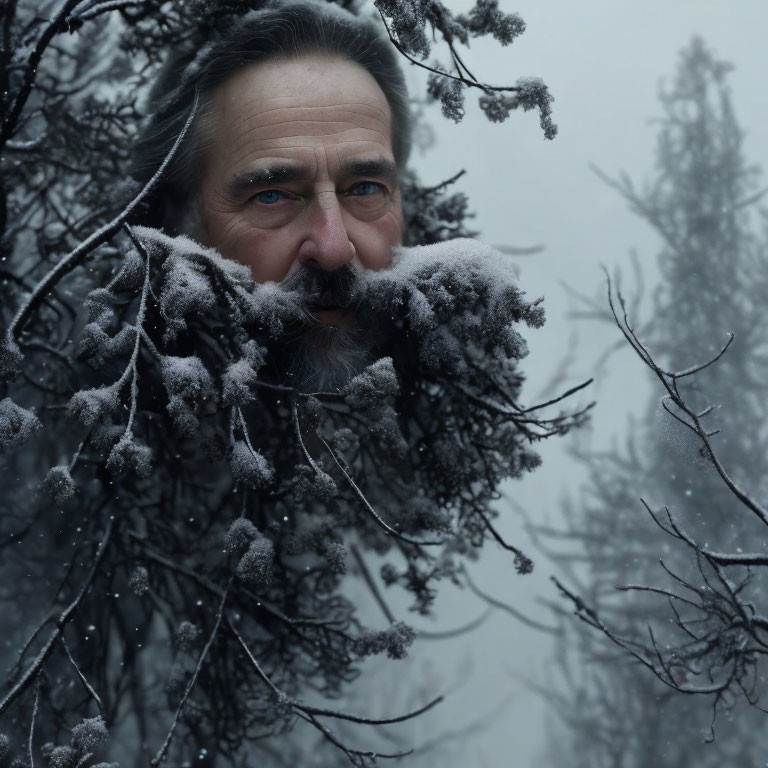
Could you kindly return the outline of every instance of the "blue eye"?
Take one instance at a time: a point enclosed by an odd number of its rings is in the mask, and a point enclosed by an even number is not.
[[[360,182],[354,185],[350,190],[350,194],[358,196],[368,196],[382,191],[382,185],[375,182],[365,181],[367,182]]]
[[[259,202],[268,205],[273,205],[285,197],[285,193],[278,190],[265,190],[254,195],[253,198]]]

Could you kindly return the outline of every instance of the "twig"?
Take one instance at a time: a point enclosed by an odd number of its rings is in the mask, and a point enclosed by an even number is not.
[[[99,545],[91,570],[75,598],[60,615],[57,621],[56,626],[36,658],[21,678],[12,688],[0,704],[0,716],[4,713],[13,702],[23,693],[43,667],[55,645],[63,633],[64,628],[71,619],[83,598],[92,584],[110,540],[116,517],[110,517],[104,536]]]
[[[109,0],[111,1],[93,7],[82,13],[74,15],[67,20],[84,22],[93,19],[100,15],[116,10],[122,10],[130,7],[142,5],[142,0]]]
[[[394,624],[396,620],[394,615],[388,606],[365,562],[363,557],[358,547],[354,544],[351,544],[350,549],[365,581],[375,600],[381,609],[390,624]]]
[[[40,673],[38,673],[36,682],[33,709],[31,717],[28,741],[28,752],[30,768],[34,768],[33,745],[34,728],[35,722],[38,712],[40,687],[41,681]]]
[[[482,592],[474,583],[470,577],[465,567],[462,567],[462,572],[471,591],[487,603],[495,608],[506,612],[525,625],[533,629],[555,635],[559,634],[558,628],[541,623],[528,617],[513,607]]]
[[[309,714],[321,716],[325,716],[337,719],[341,719],[359,724],[378,725],[385,725],[403,722],[414,718],[428,711],[443,701],[445,696],[441,695],[433,699],[425,705],[418,709],[409,712],[403,715],[387,718],[368,718],[352,714],[322,708],[314,707],[303,704],[295,704],[299,709]]]
[[[625,305],[621,294],[617,292],[623,311],[623,321],[619,319],[613,299],[613,292],[609,273],[605,269],[609,305],[616,325],[640,358],[657,377],[674,403],[690,420],[690,423],[673,413],[663,401],[663,405],[670,414],[697,435],[702,444],[705,455],[712,463],[717,473],[731,492],[743,505],[757,516],[764,525],[768,526],[768,511],[739,487],[725,469],[712,446],[709,432],[703,427],[697,414],[689,408],[678,392],[676,384],[681,375],[687,375],[689,369],[676,374],[665,371],[658,366],[649,352],[637,337],[627,317]],[[733,334],[729,334],[729,341],[711,360],[695,366],[696,370],[700,370],[717,361],[726,351],[732,340]]]
[[[297,440],[304,456],[310,466],[317,475],[321,475],[322,471],[307,449],[304,441],[301,429],[301,425],[299,420],[297,403],[296,398],[293,398],[291,403],[292,419]]]
[[[6,142],[10,139],[23,108],[32,90],[41,58],[54,36],[65,29],[63,22],[72,9],[78,4],[81,0],[66,0],[58,13],[46,28],[38,41],[27,62],[21,86],[13,102],[0,127],[0,152],[5,146]]]
[[[61,642],[68,658],[75,671],[83,685],[98,705],[99,710],[103,715],[104,711],[102,701],[83,673],[74,659],[71,653],[65,638],[62,633]]]
[[[361,751],[348,748],[326,727],[316,719],[316,716],[330,717],[360,724],[381,725],[403,722],[413,718],[427,711],[443,701],[444,697],[439,696],[420,708],[400,716],[379,719],[363,717],[348,713],[310,706],[289,697],[273,682],[263,669],[231,619],[227,616],[227,626],[234,636],[260,679],[266,684],[278,701],[320,731],[324,737],[342,751],[349,758],[353,765],[357,764],[353,758],[359,757],[380,758],[394,758],[407,755],[409,752],[388,755],[379,753]]]
[[[74,269],[97,247],[110,239],[124,224],[138,205],[157,185],[186,135],[196,113],[198,104],[198,95],[196,94],[192,107],[185,123],[176,140],[156,172],[132,201],[115,217],[92,234],[72,251],[61,259],[35,286],[26,302],[17,312],[6,331],[7,342],[12,344],[17,341],[25,323],[31,314],[51,290],[63,277]]]
[[[431,187],[423,187],[419,189],[419,196],[426,196],[426,195],[441,191],[456,182],[460,178],[466,174],[466,170],[462,169],[453,176],[447,179],[435,186]]]
[[[439,631],[425,630],[416,630],[416,635],[418,639],[433,640],[440,640],[449,639],[469,633],[480,627],[488,619],[492,612],[492,607],[488,607],[479,617],[459,627],[452,629]]]
[[[363,493],[337,457],[335,453],[324,439],[317,433],[316,433],[319,440],[324,446],[351,487],[362,503],[367,512],[382,529],[389,535],[391,535],[401,541],[418,547],[423,546],[440,546],[445,542],[438,540],[429,540],[421,541],[413,539],[400,533],[394,529],[381,518],[368,501]]]
[[[130,238],[139,252],[145,257],[145,272],[139,306],[134,326],[136,336],[131,356],[126,368],[115,386],[121,389],[130,374],[131,380],[130,403],[128,421],[124,432],[120,439],[120,442],[130,438],[138,404],[138,358],[141,347],[142,334],[146,313],[151,271],[151,264],[149,254],[134,234],[131,228],[125,223],[125,228]]]
[[[527,413],[544,408],[559,402],[567,398],[573,394],[585,388],[595,381],[591,378],[586,381],[573,387],[557,397],[543,403],[524,409],[522,412]]]
[[[476,508],[475,512],[482,520],[486,527],[500,546],[504,549],[511,552],[520,558],[523,558],[530,561],[527,557],[521,550],[505,541],[501,535],[496,529],[486,515],[482,512],[480,508]]]
[[[146,545],[142,538],[133,532],[128,532],[130,537],[140,542],[142,546],[142,555],[164,567],[187,577],[212,594],[218,597],[222,596],[223,590],[196,571],[185,567],[166,558]],[[343,623],[343,619],[291,618],[259,596],[254,595],[241,587],[242,591],[257,603],[259,608],[270,614],[289,625],[300,626],[313,626],[324,627]]]
[[[390,40],[400,54],[404,56],[408,61],[417,66],[428,71],[446,78],[460,82],[467,86],[480,89],[484,91],[517,92],[521,89],[516,86],[493,86],[482,84],[474,80],[465,78],[463,75],[453,75],[443,70],[437,69],[428,65],[412,56],[405,50],[397,39],[393,34],[385,16],[380,9],[379,12]]]
[[[154,768],[161,765],[165,758],[181,713],[188,697],[195,685],[204,662],[217,634],[224,614],[224,607],[228,594],[231,582],[231,578],[223,592],[213,628],[201,653],[194,671],[177,708],[170,728],[163,744],[149,764]]]

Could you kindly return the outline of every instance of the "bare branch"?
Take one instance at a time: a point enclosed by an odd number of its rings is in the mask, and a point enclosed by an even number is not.
[[[429,540],[421,541],[413,539],[400,533],[387,524],[378,514],[373,508],[365,496],[344,467],[330,446],[318,433],[315,433],[359,499],[362,503],[364,508],[376,523],[380,527],[388,534],[403,542],[419,547],[422,546],[440,546],[445,542],[438,540]]]
[[[84,687],[91,696],[96,702],[101,714],[104,714],[104,709],[101,699],[88,681],[73,657],[65,638],[64,633],[61,636],[61,643],[71,664]]]
[[[17,312],[6,331],[7,342],[12,344],[17,341],[28,318],[45,297],[62,278],[74,269],[93,251],[100,245],[106,242],[119,231],[138,205],[156,187],[187,133],[197,111],[198,99],[197,95],[185,123],[176,140],[156,172],[127,206],[109,222],[100,228],[59,261],[36,285],[25,303]]]
[[[462,572],[467,584],[473,592],[487,603],[493,607],[506,612],[525,625],[533,629],[555,635],[560,634],[559,630],[557,627],[544,624],[528,617],[521,612],[509,605],[486,594],[477,587],[470,577],[465,567],[462,567]]]
[[[64,21],[72,9],[78,4],[81,0],[66,0],[54,18],[42,33],[27,61],[21,85],[11,106],[0,125],[0,152],[4,148],[8,140],[12,137],[22,111],[32,90],[36,77],[40,60],[56,34],[65,31],[66,27]]]
[[[8,708],[26,689],[41,671],[57,642],[61,636],[65,627],[71,619],[91,585],[100,566],[110,540],[116,517],[112,515],[107,523],[106,531],[100,543],[90,571],[75,598],[58,617],[55,628],[36,658],[18,681],[0,703],[0,716],[4,713]]]
[[[354,544],[351,544],[350,549],[365,582],[389,623],[393,624],[396,620],[394,615],[388,606],[371,573],[358,547]]]
[[[527,413],[544,408],[562,401],[593,383],[594,379],[590,378],[584,382],[571,388],[555,398],[543,403],[532,406],[523,410],[523,413]]]
[[[163,744],[149,764],[155,768],[163,763],[167,755],[167,751],[172,740],[175,729],[189,695],[194,687],[205,660],[218,632],[224,613],[224,606],[227,599],[231,578],[222,594],[213,628],[200,655],[192,676],[177,707],[172,723]]]
[[[30,768],[34,768],[33,746],[34,728],[38,712],[40,687],[41,679],[40,673],[38,673],[36,680],[35,693],[33,706],[33,710],[31,715],[28,742],[28,755]]]

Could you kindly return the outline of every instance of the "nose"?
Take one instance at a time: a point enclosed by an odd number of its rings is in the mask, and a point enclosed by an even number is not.
[[[298,261],[303,266],[313,266],[329,272],[338,269],[351,261],[355,255],[355,248],[349,238],[341,207],[335,189],[318,193],[307,212],[307,231],[298,253]]]

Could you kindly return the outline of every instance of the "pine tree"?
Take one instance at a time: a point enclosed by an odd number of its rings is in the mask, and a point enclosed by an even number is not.
[[[765,690],[757,667],[764,639],[759,617],[764,607],[764,574],[710,558],[708,552],[740,553],[765,550],[765,527],[715,470],[708,442],[731,478],[754,499],[765,498],[765,444],[768,413],[765,397],[765,241],[756,225],[754,205],[760,198],[758,171],[744,159],[743,134],[734,114],[727,80],[730,65],[718,60],[699,38],[682,51],[674,82],[660,93],[662,108],[653,180],[640,192],[627,177],[609,181],[660,237],[659,282],[649,320],[623,315],[626,306],[613,297],[618,323],[654,375],[654,392],[642,418],[631,424],[625,450],[584,457],[592,471],[584,496],[568,505],[569,535],[582,546],[587,572],[582,581],[576,568],[570,573],[579,589],[566,587],[587,625],[570,635],[573,648],[564,648],[568,693],[556,701],[564,725],[566,750],[558,758],[563,765],[591,767],[759,765],[766,759],[758,734],[764,716],[747,703]],[[659,382],[666,382],[704,426],[705,441],[673,417],[693,422],[668,395],[660,406]],[[661,374],[689,370],[713,362],[683,377]],[[599,631],[603,627],[619,642],[611,644]],[[638,585],[630,591],[615,590],[621,584]],[[698,688],[713,690],[709,695],[692,693]]]

